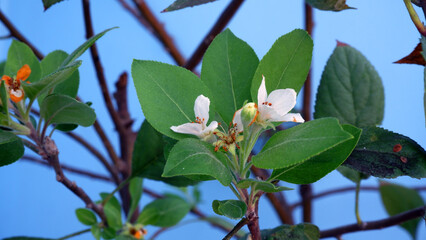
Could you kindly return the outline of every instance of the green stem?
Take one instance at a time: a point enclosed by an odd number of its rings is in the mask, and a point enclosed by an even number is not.
[[[421,35],[426,36],[426,29],[425,27],[419,18],[415,10],[412,5],[411,0],[404,0],[405,5],[408,11],[411,18],[411,19],[418,30]]]
[[[113,197],[116,192],[117,192],[130,182],[131,178],[132,177],[129,177],[126,179],[117,186],[102,202],[101,205],[104,206],[105,206],[106,203]]]
[[[63,240],[73,237],[86,233],[91,231],[91,228],[87,228],[89,229],[85,229],[78,232],[73,233],[57,239],[55,240]]]
[[[231,185],[233,184],[229,185],[229,186],[232,191],[237,197],[240,201],[244,201],[243,200],[241,196],[237,190]]]
[[[358,225],[361,225],[362,223],[362,221],[360,217],[359,210],[359,200],[360,186],[361,180],[359,180],[356,184],[356,190],[355,194],[356,192],[355,199],[356,197],[355,202],[355,212]]]

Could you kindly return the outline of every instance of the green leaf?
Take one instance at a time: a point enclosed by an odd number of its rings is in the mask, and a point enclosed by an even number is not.
[[[244,202],[237,200],[225,200],[221,201],[217,200],[214,200],[212,204],[213,209],[216,214],[225,216],[232,219],[238,219],[242,218],[245,214],[247,210],[247,206]]]
[[[64,0],[42,0],[43,2],[44,9],[45,11],[53,5],[62,1]]]
[[[97,225],[93,225],[91,228],[91,232],[93,236],[96,240],[100,240],[101,234],[101,228]]]
[[[262,80],[262,75],[265,76],[265,82],[268,93],[274,90],[279,89],[292,88],[298,93],[305,81],[310,67],[313,48],[313,40],[305,30],[297,29],[279,38],[260,62],[253,78],[251,88],[251,93],[252,99],[257,101],[257,93]]]
[[[186,201],[180,198],[176,197],[166,197],[161,199],[157,199],[146,205],[140,214],[138,218],[137,222],[144,225],[152,225],[162,227],[169,227],[177,224],[180,220],[184,218],[189,211],[191,207]]]
[[[65,95],[52,94],[45,97],[45,98],[41,106],[40,115],[45,119],[46,123],[51,124],[76,124],[87,127],[93,124],[96,119],[96,115],[93,109],[86,104],[80,102],[75,99]]]
[[[380,191],[382,202],[386,209],[387,213],[391,216],[420,207],[425,205],[422,198],[419,193],[412,189],[407,188],[402,186],[388,183],[384,182],[381,182],[380,187]],[[420,223],[420,218],[416,218],[405,222],[399,225],[409,232],[413,239],[416,239],[416,232],[419,221]]]
[[[356,9],[352,7],[350,7],[346,4],[346,0],[307,0],[305,1],[313,7],[322,10],[336,11],[340,11],[348,9]]]
[[[370,176],[357,171],[351,168],[342,165],[337,168],[337,169],[343,176],[355,183],[357,183],[364,179],[368,179]]]
[[[138,206],[140,200],[142,196],[143,190],[143,178],[137,177],[135,177],[131,179],[129,185],[129,191],[131,198],[131,203],[130,208],[128,214],[129,215],[131,216]]]
[[[183,175],[207,175],[216,178],[219,182],[225,186],[227,186],[231,183],[232,177],[230,170],[228,168],[227,163],[228,159],[226,155],[220,152],[215,152],[212,144],[206,143],[197,139],[187,138],[189,139],[184,139],[178,142],[171,151],[164,170],[163,176],[167,177]]]
[[[302,163],[311,158],[334,147],[341,143],[353,138],[353,136],[342,129],[342,128],[336,119],[332,118],[325,118],[304,123],[286,130],[278,132],[271,137],[258,155],[252,157],[252,161],[256,167],[268,169],[277,169],[290,167]]]
[[[11,132],[0,130],[0,166],[4,166],[12,163],[16,161],[23,156],[24,152],[24,147],[22,142],[21,139]]]
[[[276,240],[318,240],[320,236],[320,232],[318,227],[312,224],[308,223],[303,223],[296,225],[283,225],[273,229],[263,230],[261,232],[261,239]],[[248,239],[246,235],[245,237],[239,239],[244,240]]]
[[[67,66],[71,64],[78,58],[90,47],[100,38],[106,33],[109,31],[119,27],[115,27],[104,30],[100,33],[97,34],[88,39],[88,40],[81,45],[68,56],[62,63],[61,67],[63,67]]]
[[[0,85],[0,98],[1,106],[0,111],[4,113],[5,119],[7,124],[5,125],[9,125],[9,115],[8,102],[8,98],[6,90],[6,86],[3,80],[2,82],[1,80]],[[3,125],[1,123],[0,121],[0,125]]]
[[[1,63],[0,61],[0,76],[3,76],[4,74],[4,70],[6,63],[6,61],[2,61]]]
[[[69,132],[72,131],[78,127],[78,125],[76,124],[59,124],[55,126],[55,129],[65,132]]]
[[[35,82],[39,80],[41,75],[41,69],[40,64],[37,58],[32,51],[26,44],[16,40],[13,40],[8,52],[8,57],[4,69],[4,74],[11,77],[16,76],[17,72],[20,68],[26,64],[28,64],[31,70],[31,74],[29,76],[27,80],[31,82]]]
[[[409,176],[415,178],[426,178],[426,153],[424,149],[413,140],[405,136],[377,127],[369,127],[367,128],[363,128],[363,133],[359,142],[351,155],[344,163],[344,165],[368,175],[383,178],[394,178],[400,176]]]
[[[382,122],[384,111],[384,92],[382,82],[380,77],[374,68],[366,58],[357,50],[349,46],[337,46],[329,59],[322,75],[316,99],[314,116],[316,119],[324,117],[334,117],[338,118],[340,122],[354,125],[358,127],[375,126]]]
[[[362,132],[361,130],[351,125],[342,125],[343,130],[353,136],[353,138],[346,140],[331,148],[315,156],[310,158],[302,163],[295,166],[291,166],[286,168],[274,170],[271,176],[271,179],[277,179],[288,182],[298,184],[307,184],[315,182],[322,178],[342,164],[346,160],[357,144]]]
[[[82,224],[91,226],[97,223],[96,215],[91,211],[87,209],[83,208],[77,208],[75,212],[78,219]]]
[[[172,185],[181,187],[195,184],[198,182],[181,176],[177,177],[162,177],[162,175],[166,161],[164,154],[165,154],[163,149],[169,145],[164,140],[163,135],[158,132],[145,120],[142,125],[138,133],[134,146],[132,162],[132,176],[137,176],[154,180],[162,181]]]
[[[269,193],[285,191],[289,190],[293,190],[295,189],[285,187],[283,186],[277,186],[269,182],[256,179],[245,179],[238,182],[237,187],[245,189],[251,187],[251,188],[256,190],[260,190],[264,192]]]
[[[5,238],[2,240],[56,240],[54,239],[46,238],[30,237],[24,237],[18,236],[20,237],[15,237]]]
[[[259,62],[259,60],[254,51],[247,43],[238,38],[228,29],[227,29],[215,38],[207,50],[203,58],[201,74],[201,79],[211,91],[213,97],[213,101],[217,111],[226,123],[232,122],[233,115],[237,110],[241,108],[244,102],[251,99],[250,91],[251,81]]]
[[[108,228],[103,228],[103,231],[101,233],[102,238],[107,239],[114,239],[116,236],[116,230],[110,227],[106,227]]]
[[[41,61],[42,73],[42,78],[58,70],[61,64],[68,56],[66,52],[59,50],[50,53]],[[77,95],[79,84],[79,72],[77,69],[70,77],[64,80],[59,84],[54,87],[53,93],[57,93],[69,96],[75,98]],[[38,99],[40,106],[42,102],[44,97],[44,96],[40,96]]]
[[[194,121],[195,117],[194,110],[195,99],[201,94],[212,99],[209,90],[199,78],[191,72],[183,68],[158,62],[148,61],[134,60],[132,64],[132,74],[134,83],[141,106],[145,117],[156,130],[165,135],[175,139],[180,139],[189,137],[193,135],[175,133],[169,127],[175,126]],[[214,118],[214,107],[210,103],[210,119]]]
[[[118,230],[121,229],[122,225],[121,206],[118,200],[113,196],[104,206],[104,210],[107,220],[108,226],[114,229],[114,230]],[[101,198],[104,199],[110,194],[107,193],[100,193]]]
[[[169,12],[182,9],[184,8],[191,7],[207,3],[217,1],[215,0],[176,0],[176,1],[172,3],[172,4],[162,11],[163,12]]]
[[[41,94],[50,89],[69,78],[78,68],[81,65],[81,61],[76,61],[64,67],[60,67],[57,71],[48,75],[44,77],[40,80],[34,83],[28,84],[23,84],[24,91],[26,95],[30,100],[34,100],[36,98]]]

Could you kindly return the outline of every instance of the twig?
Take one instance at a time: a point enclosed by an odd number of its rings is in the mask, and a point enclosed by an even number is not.
[[[105,181],[112,182],[111,178],[110,178],[106,176],[91,172],[76,168],[61,164],[61,168],[64,170],[81,175],[92,178]],[[25,155],[20,159],[24,160],[29,161],[40,164],[50,167],[50,164],[46,161],[44,161],[32,156]]]
[[[242,218],[232,230],[221,240],[228,240],[232,238],[240,229],[248,223],[248,219],[246,218]]]
[[[154,233],[151,237],[150,240],[153,240],[157,237],[162,233],[169,229],[168,227],[165,227],[161,228]]]
[[[199,45],[188,61],[183,66],[189,70],[193,70],[198,64],[201,60],[205,52],[210,44],[213,40],[226,26],[235,14],[241,5],[245,0],[233,0],[222,13],[217,21],[206,36],[204,38]]]
[[[34,47],[34,45],[29,42],[17,29],[8,19],[2,12],[1,10],[0,12],[0,21],[3,22],[3,23],[9,31],[11,35],[20,41],[23,42],[31,48],[34,53],[37,57],[40,60],[44,58],[44,56],[39,50]]]
[[[119,170],[123,169],[123,167],[121,163],[121,161],[117,155],[110,141],[106,135],[105,132],[100,124],[98,120],[97,119],[93,125],[93,126],[95,129],[95,130],[100,138],[108,153],[110,157]]]
[[[163,26],[158,20],[147,5],[144,0],[133,0],[138,9],[140,13],[144,18],[149,23],[153,30],[154,35],[159,39],[165,48],[173,58],[177,64],[181,66],[185,63],[185,59],[175,45],[173,40],[167,32]]]
[[[118,0],[119,2],[123,7],[125,9],[139,21],[145,28],[155,36],[158,38],[159,35],[155,32],[151,25],[147,22],[147,20],[140,15],[136,9],[132,7],[124,0]]]
[[[384,228],[400,224],[406,221],[417,218],[422,217],[426,214],[426,207],[424,206],[408,211],[404,212],[400,214],[387,218],[380,220],[367,222],[363,222],[362,226],[356,223],[335,228],[323,231],[320,232],[320,238],[334,237],[339,236],[343,234],[360,231],[372,230]]]
[[[303,222],[312,222],[312,202],[311,198],[312,194],[312,185],[310,184],[303,184],[305,185],[300,185],[299,191],[302,199],[303,213]]]
[[[91,228],[87,228],[89,229],[82,230],[78,232],[73,233],[57,239],[55,240],[63,240],[77,236],[91,231]]]
[[[11,34],[7,34],[9,35],[0,36],[0,40],[2,40],[7,39],[12,37],[12,35]]]

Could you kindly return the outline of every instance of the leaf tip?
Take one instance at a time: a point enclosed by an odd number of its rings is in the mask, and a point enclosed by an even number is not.
[[[336,40],[337,46],[338,47],[350,46],[346,43],[342,42],[338,40]]]

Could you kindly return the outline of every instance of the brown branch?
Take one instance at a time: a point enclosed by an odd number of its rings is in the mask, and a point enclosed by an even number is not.
[[[409,220],[425,216],[426,212],[426,207],[424,206],[408,211],[402,213],[391,217],[376,221],[364,222],[360,225],[356,223],[322,231],[320,233],[320,238],[335,237],[340,236],[344,234],[353,232],[371,230],[380,229],[400,224]]]
[[[123,7],[126,10],[138,20],[145,28],[155,36],[158,38],[159,35],[157,34],[156,33],[152,27],[147,21],[146,19],[142,17],[136,9],[127,4],[126,0],[118,0],[119,2]]]
[[[160,23],[147,5],[144,0],[133,0],[142,17],[147,21],[152,28],[152,32],[160,41],[163,45],[166,50],[173,58],[177,64],[181,66],[185,63],[185,59],[175,45],[173,40],[170,36],[166,31],[162,23]]]
[[[82,188],[78,187],[76,183],[69,180],[64,174],[60,165],[58,156],[59,152],[56,145],[53,140],[48,137],[46,137],[43,142],[43,145],[39,146],[41,149],[40,155],[46,160],[48,161],[55,171],[56,175],[56,180],[61,183],[70,190],[83,201],[85,202],[87,208],[91,209],[98,214],[101,219],[105,224],[107,223],[105,214],[102,207],[99,205],[94,203],[91,199]]]
[[[2,12],[0,9],[0,20],[6,27],[9,30],[10,34],[11,35],[20,41],[23,42],[31,48],[34,53],[37,57],[40,60],[44,58],[44,55],[31,43],[20,33],[17,29],[8,19]]]
[[[206,36],[204,38],[199,45],[188,61],[183,66],[189,70],[193,70],[199,63],[208,47],[215,37],[224,29],[235,14],[240,7],[244,0],[233,0],[222,13],[217,21]]]
[[[302,199],[303,213],[303,222],[312,222],[312,203],[311,199],[312,193],[312,185],[310,184],[303,184],[305,185],[300,185],[299,191]]]
[[[248,223],[248,219],[246,218],[242,218],[237,224],[222,240],[228,240],[232,238],[240,229]]]
[[[109,182],[112,182],[112,179],[106,176],[99,174],[91,172],[76,168],[62,164],[60,165],[63,170],[81,175],[92,178]],[[25,155],[20,159],[24,160],[40,164],[50,167],[50,164],[46,161],[44,161],[32,156]]]

